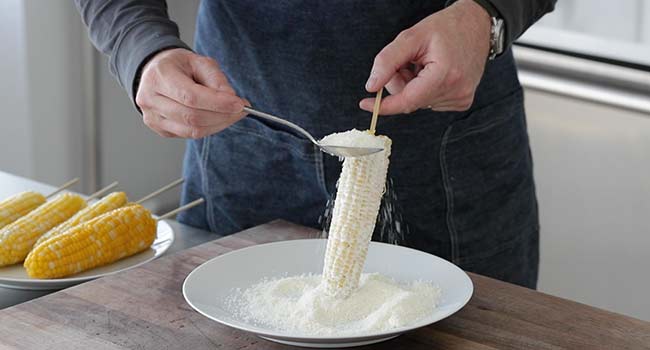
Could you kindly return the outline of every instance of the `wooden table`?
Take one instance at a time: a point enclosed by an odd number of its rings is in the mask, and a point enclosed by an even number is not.
[[[295,348],[263,340],[253,335],[223,326],[196,313],[184,301],[181,290],[182,283],[189,272],[210,258],[242,247],[274,241],[313,237],[313,230],[281,221],[276,221],[167,256],[127,272],[93,281],[0,311],[0,348],[47,349],[288,349]],[[631,349],[650,349],[650,323],[627,317],[473,274],[469,274],[475,284],[475,293],[468,305],[456,314],[443,321],[401,336],[393,340],[358,349]]]

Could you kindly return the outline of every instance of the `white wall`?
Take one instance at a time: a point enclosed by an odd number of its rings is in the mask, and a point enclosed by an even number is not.
[[[27,57],[26,55],[29,110],[32,126],[34,178],[53,184],[61,183],[77,176],[82,179],[80,188],[86,188],[89,180],[85,167],[83,135],[85,120],[83,113],[84,90],[82,74],[82,27],[71,1],[23,1],[26,12]]]
[[[98,73],[97,88],[98,103],[97,124],[99,131],[99,183],[109,183],[118,179],[121,187],[127,191],[132,198],[137,198],[181,176],[182,160],[184,149],[184,141],[177,139],[164,139],[151,131],[141,122],[141,116],[134,108],[126,93],[108,71],[107,60],[103,57],[98,57],[96,68]],[[196,12],[199,0],[190,1],[168,1],[170,16],[178,23],[182,39],[191,46],[193,39]],[[161,212],[177,204],[179,195],[179,189],[166,194],[148,204],[155,211]]]
[[[3,44],[4,54],[0,55],[0,75],[1,79],[0,88],[0,105],[2,109],[0,115],[0,170],[5,170],[25,176],[33,176],[32,146],[31,141],[31,125],[27,110],[27,88],[25,79],[27,72],[26,62],[25,25],[24,9],[20,0],[6,0],[0,2],[0,40]]]
[[[541,262],[539,288],[545,292],[650,321],[650,279],[648,273],[650,248],[650,116],[530,90],[526,90],[526,102],[541,218]]]
[[[88,54],[90,42],[72,2],[67,0],[45,1],[0,0],[0,37],[6,50],[0,57],[0,102],[4,108],[0,116],[0,169],[51,184],[61,183],[73,177],[80,177],[82,181],[74,189],[87,193],[115,180],[135,199],[180,176],[184,141],[160,138],[145,127],[126,94],[109,73],[106,59],[99,54]],[[192,44],[195,18],[199,0],[181,1],[169,1],[170,15],[179,23],[183,39]],[[177,189],[148,204],[155,210],[176,205],[179,192]]]
[[[82,177],[82,189],[88,180],[84,166],[82,129],[84,125],[82,109],[84,97],[81,81],[81,26],[70,1],[52,1],[44,2],[8,0],[0,2],[0,37],[4,46],[0,67],[1,82],[0,87],[0,102],[3,107],[0,117],[0,136],[2,148],[0,155],[0,169],[52,184],[58,184],[77,176]]]

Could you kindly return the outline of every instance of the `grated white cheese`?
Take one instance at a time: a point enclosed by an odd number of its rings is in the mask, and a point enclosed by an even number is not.
[[[327,296],[321,289],[321,275],[306,275],[264,280],[244,290],[233,291],[227,301],[231,311],[242,320],[281,331],[308,336],[351,335],[380,332],[411,325],[432,313],[439,301],[441,293],[440,289],[429,282],[417,281],[406,284],[400,284],[388,277],[375,273],[362,275],[359,289],[347,299],[337,299]]]
[[[356,147],[379,148],[383,148],[385,142],[383,138],[371,134],[367,131],[361,131],[356,129],[352,129],[344,132],[331,134],[326,136],[318,142],[323,145],[337,146]]]

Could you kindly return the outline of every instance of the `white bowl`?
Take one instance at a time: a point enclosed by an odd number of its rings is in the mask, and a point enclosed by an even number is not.
[[[391,277],[400,282],[408,282],[418,280],[430,281],[441,288],[442,295],[439,305],[426,317],[413,325],[383,332],[338,336],[309,336],[289,333],[259,326],[241,319],[231,312],[225,303],[227,298],[235,288],[245,289],[265,278],[272,278],[321,272],[326,244],[326,239],[305,239],[278,242],[253,246],[234,251],[209,260],[192,271],[185,280],[183,287],[183,293],[188,304],[201,314],[213,320],[237,329],[250,332],[269,340],[290,345],[325,348],[358,346],[374,343],[393,338],[405,332],[439,321],[460,310],[469,300],[473,291],[473,284],[465,272],[446,260],[424,252],[399,246],[375,242],[371,242],[363,272],[377,272]]]

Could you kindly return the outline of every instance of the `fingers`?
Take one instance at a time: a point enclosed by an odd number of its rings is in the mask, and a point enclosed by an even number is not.
[[[201,127],[211,126],[221,124],[232,119],[234,121],[240,119],[243,113],[237,114],[216,112],[205,110],[191,108],[181,104],[165,96],[159,95],[152,97],[153,106],[152,110],[162,116],[190,126]]]
[[[409,81],[399,93],[388,96],[382,100],[382,102],[379,113],[385,115],[409,113],[429,105],[434,101],[441,100],[438,95],[441,91],[440,86],[444,80],[446,72],[438,64],[429,64],[422,69],[416,77]],[[366,109],[367,105],[370,101],[366,102],[362,101],[361,109]]]
[[[159,125],[161,129],[178,137],[196,139],[208,136],[214,134],[223,130],[230,125],[219,125],[204,127],[197,127],[178,122],[174,120],[162,117],[159,120]]]
[[[192,76],[197,83],[204,85],[217,91],[233,95],[236,95],[234,90],[230,85],[226,77],[220,69],[216,61],[208,57],[197,55],[198,57],[190,61],[192,70]]]
[[[400,93],[404,88],[408,82],[412,80],[416,76],[410,69],[402,68],[397,72],[385,86],[389,93],[393,95]]]
[[[243,117],[245,113],[231,114],[227,114],[209,111],[190,108],[162,95],[158,95],[151,99],[155,107],[144,111],[144,123],[160,135],[165,137],[200,138],[222,131]]]
[[[418,36],[417,32],[411,29],[407,29],[398,35],[396,39],[385,47],[380,52],[375,58],[369,79],[366,84],[366,90],[370,92],[375,92],[385,85],[391,80],[395,73],[399,71],[401,67],[416,59],[418,54],[420,41],[416,37]]]
[[[184,123],[177,120],[165,117],[154,112],[147,112],[143,114],[143,121],[148,127],[161,136],[166,137],[170,137],[189,138],[196,139],[204,137],[220,132],[235,122],[238,119],[225,119],[220,123],[214,124],[207,126],[195,126]]]
[[[220,92],[206,86],[200,85],[183,72],[175,67],[169,67],[160,72],[165,76],[161,83],[157,93],[168,97],[188,107],[205,110],[224,113],[238,113],[242,111],[244,104],[243,100],[231,93]]]

